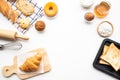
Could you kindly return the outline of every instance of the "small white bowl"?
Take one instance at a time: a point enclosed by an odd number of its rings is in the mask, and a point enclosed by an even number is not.
[[[82,6],[82,7],[87,8],[89,8],[94,4],[95,0],[80,0],[80,2]]]

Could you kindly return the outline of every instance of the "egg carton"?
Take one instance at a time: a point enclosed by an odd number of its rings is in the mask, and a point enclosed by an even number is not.
[[[10,0],[6,0],[9,2],[13,9],[18,11],[19,13],[18,19],[17,19],[16,23],[13,24],[18,30],[19,31],[24,34],[25,33],[32,27],[34,23],[38,18],[42,18],[44,15],[43,11],[43,7],[42,6],[38,6],[36,2],[33,1],[35,0],[28,0],[29,2],[29,3],[33,4],[35,10],[33,14],[30,16],[26,16],[24,15],[17,9],[16,4],[15,2],[11,2]],[[22,18],[28,18],[30,21],[30,26],[28,28],[24,29],[22,29],[19,25],[19,20]]]

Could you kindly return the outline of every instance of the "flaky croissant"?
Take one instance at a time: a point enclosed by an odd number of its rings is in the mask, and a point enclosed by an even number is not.
[[[39,67],[42,57],[42,54],[38,53],[35,55],[35,56],[27,58],[25,62],[19,67],[20,69],[21,70],[27,72],[36,71]]]

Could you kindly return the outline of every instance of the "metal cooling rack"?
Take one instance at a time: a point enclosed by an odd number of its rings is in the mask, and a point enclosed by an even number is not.
[[[19,13],[19,15],[16,23],[14,23],[14,25],[18,30],[19,31],[24,34],[25,33],[28,31],[33,24],[38,18],[42,18],[44,15],[42,6],[39,7],[36,2],[35,2],[32,0],[27,0],[32,4],[33,4],[35,12],[34,10],[34,13],[30,16],[25,16],[17,9],[16,4],[15,2],[10,2],[10,0],[6,0],[9,2],[13,9],[18,11]],[[28,18],[30,21],[30,26],[26,29],[22,29],[19,25],[18,23],[21,18]]]

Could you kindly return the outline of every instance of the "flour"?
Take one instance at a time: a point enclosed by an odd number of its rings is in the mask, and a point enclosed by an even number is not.
[[[98,30],[100,34],[100,35],[105,36],[111,35],[113,31],[112,25],[106,22],[105,22],[101,24],[100,23]]]

